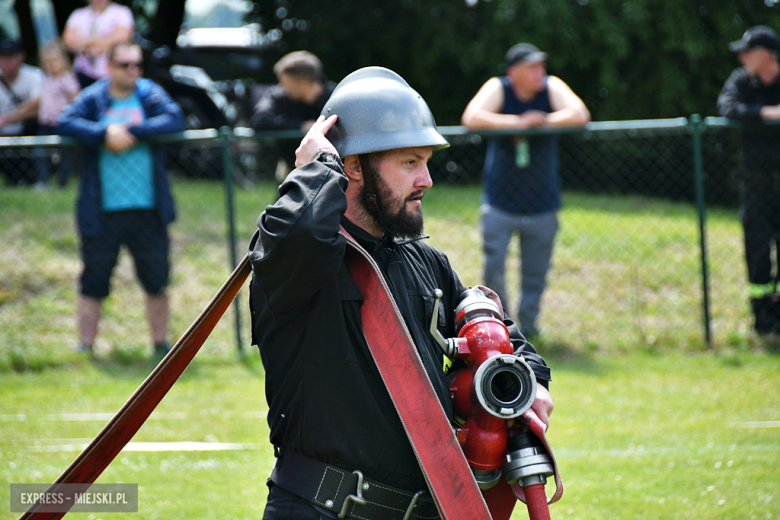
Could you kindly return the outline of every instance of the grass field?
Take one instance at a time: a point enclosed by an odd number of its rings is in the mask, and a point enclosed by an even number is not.
[[[780,359],[759,354],[643,354],[549,358],[554,371],[553,392],[556,404],[550,436],[566,487],[562,501],[550,508],[554,519],[770,519],[780,514],[780,440]],[[140,443],[192,442],[214,443],[215,451],[126,451],[121,454],[97,482],[139,484],[140,514],[71,514],[71,518],[151,518],[192,519],[260,518],[265,498],[265,482],[274,458],[267,440],[262,374],[256,365],[197,358],[133,441]],[[152,368],[151,362],[125,366],[109,361],[72,369],[52,369],[42,373],[9,373],[0,378],[0,519],[17,517],[8,513],[9,483],[52,482],[78,454],[76,450],[97,434],[106,421],[77,414],[109,414],[115,412]],[[216,451],[217,443],[242,444],[242,449]],[[517,507],[514,519],[527,517],[523,507]]]
[[[698,351],[704,348],[698,226],[695,207],[641,198],[567,193],[540,321],[547,349],[577,352],[607,352],[668,349]],[[73,216],[74,187],[66,191],[34,192],[23,190],[0,191],[2,212],[0,261],[4,267],[0,274],[0,371],[34,369],[78,362],[69,350],[75,343],[73,311],[79,264]],[[225,196],[219,184],[180,181],[175,186],[180,217],[173,226],[172,333],[181,334],[229,275]],[[751,332],[740,229],[735,211],[711,211],[708,222],[713,337],[715,346],[741,349],[762,348]],[[477,186],[461,187],[441,186],[426,195],[426,228],[432,244],[446,252],[466,285],[481,283],[481,256],[478,222],[480,192]],[[106,303],[97,348],[99,356],[111,356],[120,361],[144,357],[149,348],[142,299],[129,259],[124,255],[114,278],[111,298]],[[243,255],[260,211],[275,199],[272,185],[236,193],[236,229],[238,255]],[[205,356],[231,357],[235,347],[233,318],[222,322],[205,348]],[[509,310],[517,309],[518,273],[517,242],[512,242],[507,267]],[[244,319],[242,334],[248,340],[248,330]]]
[[[715,350],[705,351],[701,322],[697,220],[692,206],[631,197],[567,194],[541,321],[545,334],[537,345],[553,367],[556,409],[550,434],[567,488],[562,501],[551,509],[555,519],[618,518],[776,518],[780,511],[780,358],[750,333],[740,228],[734,211],[710,211],[708,223]],[[9,483],[49,482],[58,476],[153,368],[140,293],[128,258],[123,259],[115,276],[114,291],[105,308],[95,363],[71,351],[75,344],[75,286],[79,265],[73,219],[74,187],[61,191],[0,190],[0,397],[0,518],[16,518],[7,509]],[[253,349],[243,361],[236,361],[233,314],[223,319],[195,361],[133,441],[155,443],[190,441],[241,448],[221,451],[126,451],[110,466],[99,482],[132,482],[140,485],[141,513],[126,518],[259,518],[273,454],[268,446],[262,371]],[[223,191],[212,183],[178,181],[174,187],[181,216],[172,229],[175,260],[172,291],[172,334],[182,334],[229,274]],[[479,284],[481,267],[478,224],[478,187],[437,187],[425,197],[426,225],[432,244],[445,251],[466,285]],[[237,234],[242,255],[261,210],[275,199],[271,186],[236,193]],[[512,297],[517,292],[516,244],[508,268]],[[79,514],[73,518],[119,518],[123,515]],[[245,304],[242,337],[249,338]],[[514,518],[526,516],[519,507]]]

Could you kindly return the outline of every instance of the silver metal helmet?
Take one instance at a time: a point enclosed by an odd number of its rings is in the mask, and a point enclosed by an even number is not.
[[[360,154],[410,147],[432,146],[436,149],[448,147],[448,143],[438,131],[431,111],[420,95],[400,76],[391,70],[380,67],[366,67],[349,74],[337,86],[321,112],[325,116],[338,115],[338,119],[326,136],[335,147],[341,157]]]

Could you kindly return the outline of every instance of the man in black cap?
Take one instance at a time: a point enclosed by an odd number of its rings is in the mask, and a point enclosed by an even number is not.
[[[497,292],[503,301],[507,302],[504,275],[506,254],[509,242],[516,231],[520,235],[521,273],[521,296],[518,313],[522,334],[533,337],[538,335],[537,320],[558,225],[557,212],[561,205],[557,138],[553,136],[514,136],[490,139],[483,173],[485,190],[481,211],[482,217],[483,248],[485,256],[483,283]],[[590,113],[580,98],[561,79],[546,74],[546,54],[530,43],[519,43],[506,53],[506,77],[492,77],[486,82],[464,110],[462,124],[471,129],[520,129],[544,126],[583,125],[590,121]]]
[[[743,128],[742,151],[746,171],[741,181],[742,207],[741,215],[744,231],[745,253],[749,279],[751,304],[756,332],[761,335],[780,333],[780,300],[777,293],[777,273],[772,276],[772,263],[778,264],[778,246],[780,242],[780,134],[779,126],[747,125]],[[776,33],[767,26],[756,26],[747,30],[741,39],[730,44],[729,49],[737,54],[742,67],[736,69],[727,80],[717,101],[718,112],[722,116],[751,123],[780,119],[780,65],[777,60],[780,41]]]
[[[36,133],[34,128],[25,125],[26,121],[34,123],[37,119],[40,90],[43,79],[41,71],[24,63],[26,55],[20,43],[16,40],[4,39],[0,41],[0,136],[12,136]],[[14,185],[28,181],[32,182],[35,177],[32,165],[29,161],[18,159],[3,160],[2,169],[6,177],[7,184]]]

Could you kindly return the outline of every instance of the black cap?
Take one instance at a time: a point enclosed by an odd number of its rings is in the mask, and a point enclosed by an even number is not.
[[[0,55],[11,55],[16,54],[24,50],[20,42],[16,40],[8,39],[2,39],[0,42]]]
[[[729,50],[738,53],[753,49],[757,47],[761,47],[770,50],[777,51],[780,47],[780,41],[776,33],[770,27],[760,25],[749,28],[744,34],[742,38],[729,44]]]
[[[506,54],[506,66],[509,67],[519,63],[533,63],[547,60],[547,54],[541,51],[534,45],[527,43],[519,43],[508,50]]]

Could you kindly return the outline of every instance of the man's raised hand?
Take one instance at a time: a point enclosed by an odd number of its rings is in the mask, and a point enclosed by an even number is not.
[[[311,127],[301,142],[295,153],[296,157],[295,166],[299,167],[310,162],[319,150],[339,155],[333,145],[325,136],[336,121],[339,116],[333,115],[327,118],[321,114]]]

